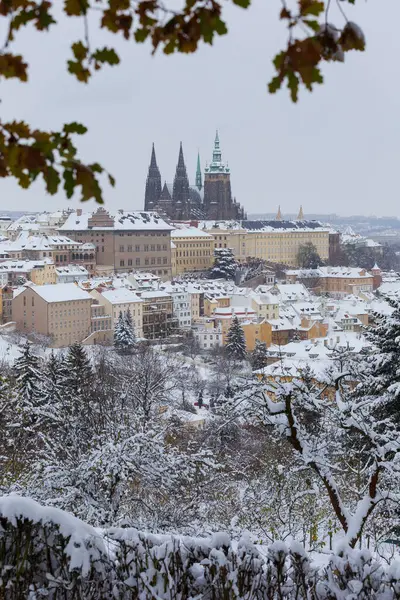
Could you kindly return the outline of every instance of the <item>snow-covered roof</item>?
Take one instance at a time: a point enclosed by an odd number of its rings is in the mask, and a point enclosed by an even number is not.
[[[322,266],[315,269],[293,269],[285,271],[286,276],[295,276],[300,279],[304,278],[369,278],[373,276],[364,269],[355,267],[337,266],[334,267],[330,266],[324,267]]]
[[[303,284],[300,283],[296,284],[277,284],[276,287],[281,297],[282,301],[307,300],[310,298],[310,294],[306,287]]]
[[[44,251],[58,248],[60,246],[73,246],[81,248],[82,244],[65,236],[53,236],[41,234],[37,235],[33,235],[28,231],[24,231],[19,234],[17,238],[13,241],[8,240],[0,243],[0,249],[11,252],[25,251],[28,250]]]
[[[297,232],[301,231],[308,232],[324,232],[329,233],[331,228],[317,221],[313,221],[305,220],[301,221],[271,220],[262,220],[216,221],[209,220],[199,222],[199,228],[210,230],[223,230],[232,231],[239,230],[243,231],[260,232],[281,233],[282,231],[291,232]]]
[[[44,259],[42,260],[7,260],[0,263],[0,272],[29,272],[36,268],[42,268],[48,264],[53,264],[53,261],[49,259]]]
[[[383,295],[392,296],[396,296],[400,295],[400,280],[395,280],[397,281],[386,282],[382,283],[380,287],[379,288],[379,293]]]
[[[203,230],[196,227],[184,227],[175,229],[171,233],[171,238],[206,238],[212,241],[213,236]]]
[[[364,269],[360,268],[340,266],[336,267],[327,266],[329,267],[320,267],[319,270],[321,272],[321,276],[329,278],[370,278],[373,276]]]
[[[214,311],[213,316],[222,319],[227,318],[231,318],[236,315],[238,318],[255,317],[256,315],[255,311],[248,307],[244,306],[236,306],[232,307],[224,307],[218,308]]]
[[[31,289],[48,303],[57,302],[61,302],[81,300],[88,300],[92,301],[92,298],[89,293],[83,290],[74,283],[61,283],[59,284],[33,285],[32,284]]]
[[[109,215],[114,222],[113,227],[106,227],[96,226],[89,228],[88,221],[94,214],[87,212],[83,212],[79,215],[77,211],[70,214],[65,222],[59,229],[59,231],[75,231],[98,230],[121,230],[132,231],[151,230],[170,231],[175,229],[165,222],[157,213],[140,211],[119,211],[115,214]]]
[[[153,299],[169,297],[171,296],[166,292],[162,291],[148,291],[141,293],[141,298],[145,299],[144,300],[149,299]]]
[[[70,275],[80,275],[85,274],[83,275],[88,275],[88,273],[87,269],[80,265],[70,264],[69,265],[56,267],[56,274],[59,275],[65,274],[65,275],[69,274]]]
[[[286,330],[291,330],[295,329],[293,324],[287,317],[283,316],[279,316],[278,318],[274,319],[267,319],[266,321],[271,325],[273,330],[276,331],[281,330],[285,331]]]
[[[142,302],[141,298],[136,294],[130,290],[126,288],[121,287],[121,288],[110,290],[106,290],[101,292],[102,297],[112,304],[121,304]]]

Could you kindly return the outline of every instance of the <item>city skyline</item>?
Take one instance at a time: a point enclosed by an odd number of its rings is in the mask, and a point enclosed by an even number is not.
[[[388,83],[393,81],[400,41],[393,33],[400,11],[400,3],[389,0],[387,8],[391,15],[389,20],[377,2],[346,7],[348,15],[362,26],[367,38],[367,52],[349,54],[344,65],[324,65],[325,83],[311,94],[302,90],[298,105],[292,105],[285,90],[274,96],[267,95],[266,86],[273,72],[271,58],[284,46],[286,33],[277,21],[277,6],[272,3],[255,3],[247,12],[231,6],[226,12],[229,34],[215,41],[214,47],[202,46],[194,56],[150,56],[149,45],[126,44],[100,30],[98,43],[115,44],[122,58],[121,65],[98,72],[88,86],[77,83],[66,73],[65,62],[70,56],[69,44],[81,36],[80,22],[60,20],[57,31],[48,33],[39,45],[34,31],[27,29],[20,33],[16,47],[30,59],[30,83],[6,82],[2,96],[2,119],[23,119],[37,127],[60,128],[65,121],[82,121],[90,130],[78,143],[83,159],[102,163],[117,179],[116,189],[105,186],[105,203],[110,210],[143,208],[145,183],[152,143],[156,143],[157,157],[167,180],[174,174],[180,140],[183,144],[189,177],[193,181],[198,149],[201,153],[202,169],[211,157],[215,128],[219,130],[226,159],[230,165],[234,195],[249,214],[273,212],[279,204],[285,213],[295,213],[301,203],[306,212],[337,212],[344,215],[364,213],[386,215],[396,214],[396,202],[399,124],[397,87],[389,94]],[[12,207],[19,210],[52,210],[62,206],[78,207],[78,201],[68,202],[62,192],[54,197],[46,195],[41,181],[34,184],[30,190],[22,190],[12,179],[0,181],[2,208]],[[386,50],[388,37],[391,41],[391,53]]]

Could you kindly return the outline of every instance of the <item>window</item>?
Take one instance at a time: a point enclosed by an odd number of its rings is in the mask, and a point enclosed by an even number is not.
[[[122,245],[120,245],[119,250],[120,252],[124,252],[124,246]]]
[[[120,266],[123,267],[124,267],[124,260],[120,260]]]
[[[167,257],[163,257],[163,264],[167,264]]]
[[[135,248],[135,252],[140,252],[140,245],[136,245]]]
[[[155,259],[153,256],[151,259],[151,265],[154,265],[155,263]]]
[[[154,252],[155,250],[155,245],[151,245],[151,251]]]
[[[157,260],[157,264],[159,264],[160,266],[161,262],[161,257],[158,257]]]
[[[161,246],[159,243],[157,246],[157,251],[161,251]]]
[[[127,250],[128,252],[132,252],[132,245],[128,245]]]
[[[144,246],[144,251],[147,252],[149,251],[149,246],[147,245]]]
[[[23,301],[23,305],[26,306],[26,296],[24,296]]]
[[[147,258],[145,258],[145,265],[149,265],[149,259]]]
[[[140,266],[140,258],[136,258],[136,266]]]
[[[132,266],[132,259],[128,259],[128,266]]]

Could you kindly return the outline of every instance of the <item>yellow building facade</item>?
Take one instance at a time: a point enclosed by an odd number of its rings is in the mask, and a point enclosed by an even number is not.
[[[329,229],[324,227],[320,224],[316,225],[313,221],[307,226],[302,223],[277,221],[277,226],[269,225],[262,226],[263,222],[259,221],[259,229],[247,229],[245,220],[241,226],[229,228],[226,223],[221,223],[217,228],[212,225],[208,229],[208,224],[204,224],[207,228],[207,232],[212,235],[215,248],[231,248],[238,262],[245,262],[247,258],[258,258],[266,261],[285,264],[293,266],[297,265],[297,256],[300,246],[310,242],[315,246],[322,260],[329,259]]]
[[[172,257],[171,261],[173,272],[172,270],[173,277],[187,272],[202,271],[206,271],[213,265],[214,259],[214,240],[213,236],[206,232],[195,227],[187,227],[189,228],[177,229],[171,232],[171,238],[172,244],[171,249]]]
[[[53,262],[45,262],[45,264],[41,266],[33,268],[30,275],[30,279],[33,283],[37,285],[56,284],[57,277],[56,272],[56,268]]]
[[[265,343],[268,348],[272,343],[272,329],[271,325],[267,322],[263,322],[259,323],[251,322],[253,323],[246,323],[242,325],[245,337],[246,345],[246,350],[251,353],[254,349],[257,341]]]

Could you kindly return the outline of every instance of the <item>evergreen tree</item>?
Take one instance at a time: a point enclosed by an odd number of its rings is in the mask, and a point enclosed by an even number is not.
[[[376,397],[376,410],[379,417],[390,417],[400,427],[400,298],[393,299],[385,297],[386,302],[392,307],[393,311],[391,315],[381,315],[375,314],[375,326],[367,328],[366,337],[371,342],[373,350],[359,365],[357,376],[361,381],[355,391],[355,396]]]
[[[258,340],[257,339],[255,347],[251,355],[251,362],[253,370],[257,370],[262,369],[267,365],[267,347],[265,343]]]
[[[16,473],[23,468],[27,468],[35,458],[42,452],[51,432],[52,416],[52,408],[44,392],[43,376],[41,370],[41,365],[38,357],[32,353],[30,342],[26,342],[22,349],[21,356],[16,359],[14,364],[15,382],[14,393],[11,394],[11,400],[6,427],[5,437],[12,439],[14,450],[9,455],[10,462],[9,467],[11,472]]]
[[[65,366],[63,359],[52,351],[45,365],[44,372],[43,393],[43,397],[47,399],[46,403],[51,409],[51,415],[53,420],[59,420],[60,418],[61,403],[62,403],[65,395],[68,372]]]
[[[94,373],[89,359],[83,346],[76,341],[68,350],[65,360],[65,367],[68,373],[66,383],[68,390],[76,397],[87,395],[91,390],[94,382]]]
[[[31,352],[31,344],[27,341],[23,347],[21,356],[17,358],[14,365],[14,369],[16,380],[16,390],[18,398],[19,410],[23,418],[23,422],[27,425],[36,421],[37,417],[37,410],[39,409],[42,399],[42,376],[38,357]]]
[[[211,271],[211,278],[217,278],[234,279],[237,267],[237,265],[233,253],[232,249],[226,248],[215,248],[214,253],[214,265]]]
[[[234,316],[230,327],[227,335],[226,352],[228,356],[235,359],[242,360],[246,357],[246,346],[244,332],[238,320],[237,316]]]
[[[307,242],[307,243],[300,245],[297,255],[297,262],[299,266],[303,268],[314,269],[324,264],[314,244]]]
[[[129,310],[124,317],[120,311],[118,320],[115,326],[114,337],[114,344],[116,349],[121,353],[130,353],[134,348],[136,344],[136,338],[133,325],[131,314]]]

